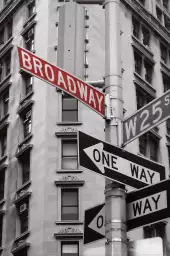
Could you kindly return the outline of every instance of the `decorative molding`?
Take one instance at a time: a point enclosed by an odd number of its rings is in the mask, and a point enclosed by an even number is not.
[[[75,233],[81,233],[81,231],[79,229],[71,227],[66,227],[68,228],[63,228],[57,233],[62,234]]]
[[[9,114],[10,113],[7,114],[0,119],[0,128],[1,126],[2,124],[3,126],[4,121],[5,123],[8,118]]]
[[[28,188],[31,184],[31,180],[30,180],[26,182],[18,188],[16,192],[17,194],[21,192],[19,191],[21,191]]]
[[[73,133],[71,132],[77,132],[78,131],[77,128],[73,127],[65,127],[61,128],[60,132],[64,132],[69,133],[67,132],[71,133],[69,132]]]
[[[152,31],[155,31],[158,36],[162,38],[169,44],[170,40],[170,32],[158,21],[156,17],[152,14],[135,0],[121,0],[122,3],[135,14],[139,17],[142,22],[148,26]]]
[[[17,244],[20,240],[23,241],[25,241],[22,239],[25,239],[29,236],[30,232],[28,229],[27,231],[18,236],[13,240],[15,244],[16,243]]]
[[[3,22],[9,17],[11,18],[11,17],[16,10],[17,8],[18,10],[20,6],[26,3],[22,0],[12,0],[1,10],[0,15],[0,25]]]
[[[66,227],[68,228],[64,228],[59,231],[59,232],[54,234],[55,238],[60,239],[60,238],[69,237],[75,238],[78,239],[76,238],[82,239],[83,237],[83,233],[79,230],[75,228],[71,227]]]
[[[24,101],[29,100],[30,100],[30,98],[34,93],[33,89],[32,91],[31,91],[26,95],[23,97],[19,104],[22,105]]]
[[[11,85],[12,84],[9,80],[11,76],[11,73],[9,73],[0,83],[0,92],[1,92]]]
[[[80,180],[77,176],[73,176],[69,175],[67,176],[63,176],[58,180],[61,181],[80,181]]]

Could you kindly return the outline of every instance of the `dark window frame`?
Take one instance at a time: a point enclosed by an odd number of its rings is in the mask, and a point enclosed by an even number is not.
[[[63,93],[62,96],[62,122],[77,122],[78,120],[78,100],[72,96],[66,93]],[[65,114],[69,114],[69,118],[66,118]],[[70,118],[71,114],[75,114],[72,117],[74,118]],[[72,107],[71,109],[71,104],[75,105],[75,107]],[[70,100],[70,104],[69,102]],[[71,103],[72,102],[74,103]]]
[[[75,220],[79,220],[79,206],[80,208],[79,203],[79,188],[61,188],[61,220],[64,221]],[[76,204],[68,205],[64,204],[64,192],[66,196],[66,193],[70,193],[69,194],[72,192],[76,192],[75,195],[76,193],[76,198],[73,199],[76,199]],[[70,216],[69,215],[68,213],[67,216],[63,213],[63,209],[65,208],[66,210],[67,208],[70,209],[71,207],[76,209],[77,210],[76,213],[70,213]],[[74,216],[73,218],[71,217]],[[66,217],[68,216],[70,217]]]

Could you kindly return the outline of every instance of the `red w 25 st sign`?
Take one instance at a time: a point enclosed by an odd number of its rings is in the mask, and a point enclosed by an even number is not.
[[[105,95],[90,85],[70,74],[62,69],[47,62],[28,51],[19,47],[18,46],[18,51],[20,67],[23,70],[37,77],[54,86],[55,86],[71,95],[79,100],[95,111],[99,114],[104,117],[104,113],[105,109],[104,100]]]
[[[146,105],[135,113],[135,114],[128,118],[123,121],[123,143],[124,145],[128,144],[128,143],[156,126],[166,120],[170,117],[170,90],[166,91],[161,97],[157,98]]]

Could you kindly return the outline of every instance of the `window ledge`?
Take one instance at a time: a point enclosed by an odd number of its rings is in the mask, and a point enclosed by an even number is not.
[[[17,246],[10,252],[13,252],[11,253],[15,255],[16,253],[16,256],[17,256],[17,252],[18,252],[22,249],[28,247],[30,247],[30,243],[28,243],[24,241],[21,243],[22,244]]]
[[[150,47],[149,46],[145,46],[142,42],[133,35],[132,34],[133,41],[134,39],[134,44],[131,44],[135,47],[145,55],[146,53],[146,57],[153,58],[154,54],[152,52]],[[152,59],[150,60],[154,63],[156,62]]]
[[[5,199],[3,198],[4,199],[0,200],[0,207],[5,203]]]
[[[10,48],[8,46],[12,43],[13,39],[13,37],[12,37],[8,39],[3,45],[0,49],[0,56],[4,55],[4,51],[6,54],[6,48]],[[13,47],[13,45],[9,46],[12,47]]]
[[[13,241],[16,243],[17,242],[21,239],[23,239],[29,236],[30,232],[28,229],[27,231],[16,237]]]
[[[26,101],[22,101],[22,105],[21,103],[18,109],[17,113],[20,115],[24,114],[29,107],[33,107],[31,106],[35,103],[34,102],[33,100],[24,100]]]
[[[22,144],[21,148],[18,148],[18,150],[16,154],[16,158],[22,157],[20,156],[22,155],[27,152],[27,151],[32,149],[33,145],[31,144]]]
[[[163,72],[168,76],[170,77],[170,68],[166,65],[168,64],[165,64],[162,60],[160,61],[161,65],[161,72]]]
[[[75,220],[71,221],[64,221],[60,220],[62,221],[57,221],[55,222],[57,226],[58,225],[82,225],[85,224],[81,221],[73,221]]]
[[[4,121],[8,118],[9,114],[8,112],[7,114],[0,119],[0,127]]]
[[[31,180],[30,180],[26,182],[19,187],[16,191],[17,195],[19,193],[24,189],[28,188],[31,184]]]
[[[8,129],[7,128],[9,124],[10,123],[6,121],[0,125],[0,134],[4,129]]]
[[[58,132],[55,132],[56,137],[62,137],[71,136],[73,138],[77,138],[77,131],[62,131]]]
[[[26,198],[31,196],[32,193],[27,191],[26,190],[24,194],[20,196],[19,194],[16,194],[16,198],[13,202],[16,206],[26,199]]]
[[[33,89],[32,91],[31,91],[26,95],[24,97],[20,102],[19,104],[22,105],[23,104],[25,100],[29,99],[29,97],[31,97],[34,93]]]
[[[10,72],[0,83],[0,88],[4,86],[3,85],[8,81],[6,80],[9,80],[12,74]],[[11,84],[10,82],[9,86]]]
[[[62,232],[54,233],[54,236],[56,239],[65,238],[69,237],[82,239],[83,237],[83,233],[81,232],[72,232],[68,231],[70,232]]]
[[[0,158],[0,165],[7,159],[7,155],[3,156]]]
[[[58,186],[63,187],[64,185],[64,187],[68,186],[72,186],[76,187],[83,186],[85,182],[86,181],[80,180],[71,180],[73,181],[69,180],[71,181],[67,180],[57,180],[59,181],[55,181],[55,185]]]
[[[22,145],[26,143],[32,138],[33,134],[31,133],[26,137],[25,137],[23,141],[18,144],[18,147],[22,147]]]
[[[20,35],[23,36],[30,30],[28,29],[30,29],[34,26],[36,25],[37,21],[33,20],[22,30],[22,31]]]
[[[80,121],[73,122],[69,121],[71,122],[67,122],[61,121],[63,122],[57,122],[56,124],[60,126],[61,124],[61,126],[64,125],[68,126],[69,125],[82,125],[82,122]]]
[[[69,174],[74,173],[81,173],[84,171],[82,170],[68,170],[60,169],[55,172],[57,173],[67,173]]]
[[[148,93],[154,98],[156,98],[156,90],[147,82],[141,77],[138,73],[134,72],[134,76],[137,78],[133,81],[138,85],[144,90]]]
[[[34,19],[37,14],[36,12],[32,14],[26,21],[23,25],[23,28],[25,28],[28,24],[30,22]]]

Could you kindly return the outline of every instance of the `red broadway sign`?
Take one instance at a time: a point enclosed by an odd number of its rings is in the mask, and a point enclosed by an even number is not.
[[[90,85],[79,79],[67,72],[62,69],[47,62],[28,51],[22,48],[18,47],[19,60],[21,69],[55,86],[68,93],[82,102],[102,116],[104,117],[104,97],[105,95]]]

